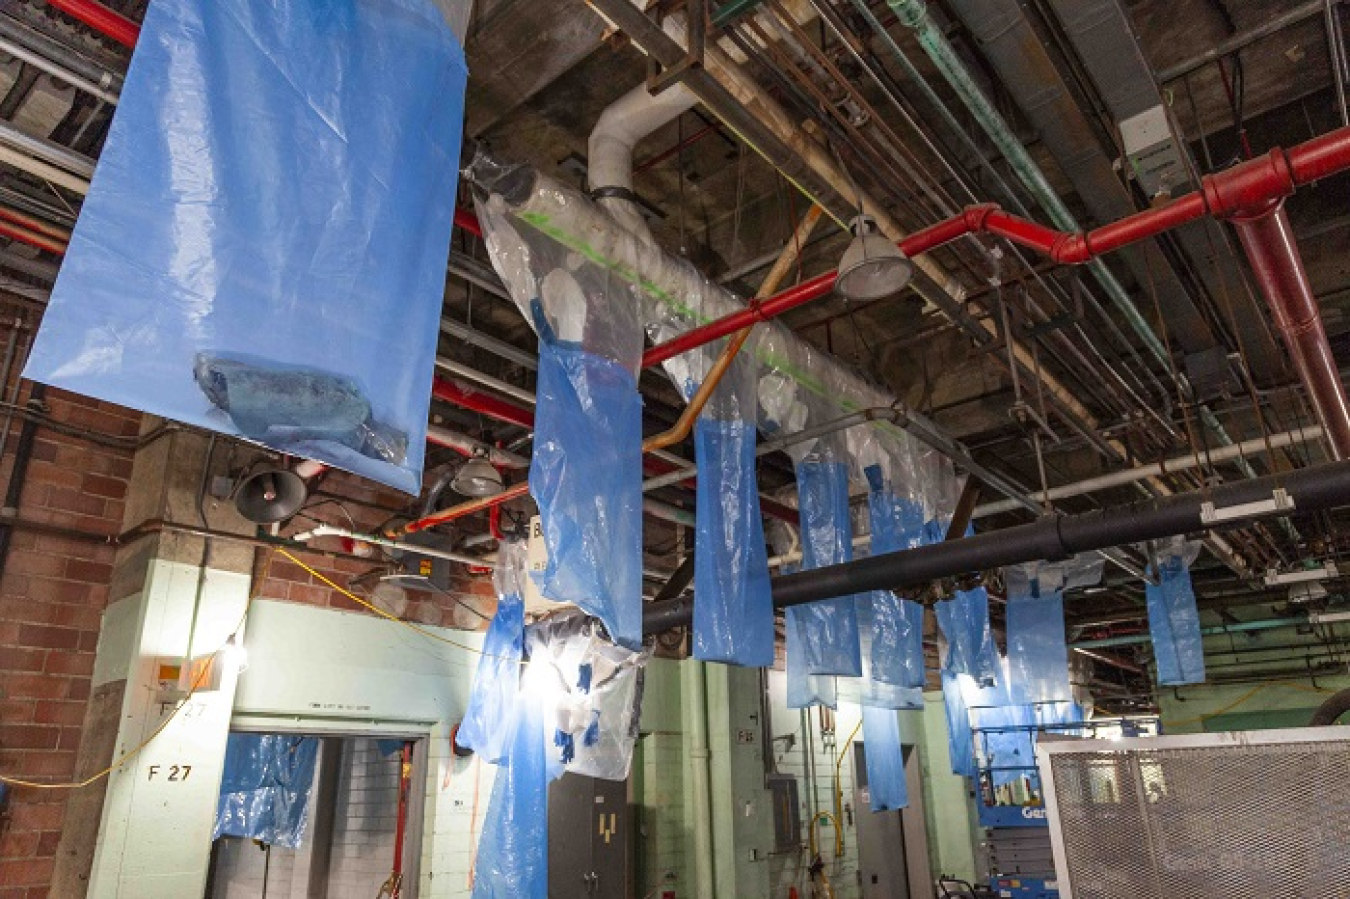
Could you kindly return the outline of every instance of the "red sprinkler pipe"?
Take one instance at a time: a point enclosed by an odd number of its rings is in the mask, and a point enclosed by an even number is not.
[[[1066,264],[1078,264],[1207,216],[1232,219],[1264,212],[1271,202],[1292,194],[1296,188],[1350,168],[1350,128],[1341,128],[1285,151],[1281,149],[1202,179],[1202,189],[1180,197],[1166,206],[1141,212],[1086,233],[1067,234],[1010,214],[992,204],[972,206],[955,216],[912,234],[896,245],[911,258],[972,233],[992,233]],[[643,358],[643,367],[655,365],[751,325],[768,320],[831,293],[838,273],[831,271],[649,349]]]
[[[1311,288],[1288,218],[1280,200],[1265,213],[1247,219],[1232,219],[1256,279],[1271,309],[1275,323],[1286,345],[1300,380],[1305,387],[1318,422],[1322,425],[1333,460],[1339,461],[1350,458],[1350,406],[1327,336],[1316,298]]]
[[[93,0],[47,0],[48,5],[83,23],[103,35],[129,48],[133,48],[139,38],[140,26],[131,20]]]

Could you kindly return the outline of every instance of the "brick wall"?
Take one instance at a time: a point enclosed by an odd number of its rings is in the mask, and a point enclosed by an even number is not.
[[[103,608],[107,602],[114,547],[85,540],[16,528],[0,584],[0,773],[42,781],[67,781],[73,774]],[[37,434],[19,509],[19,519],[100,533],[117,533],[121,524],[133,453],[80,440],[43,428]],[[64,791],[12,791],[0,818],[0,899],[34,899],[46,897],[65,805]],[[110,404],[52,390],[45,400],[54,418],[72,425],[121,436],[135,436],[141,416]],[[22,421],[15,417],[0,474],[0,482],[7,484]]]
[[[16,528],[8,560],[0,580],[0,774],[39,781],[67,781],[73,775],[102,614],[107,602],[115,548],[107,543]],[[19,520],[98,534],[120,533],[132,463],[131,449],[100,445],[43,427],[38,430],[19,512]],[[0,813],[0,899],[47,898],[67,793],[16,788]],[[496,604],[490,577],[468,575],[461,566],[448,594],[407,589],[402,613],[413,621],[461,628],[480,629]],[[347,610],[366,611],[288,561],[259,550],[254,590],[260,596]],[[102,402],[51,389],[45,400],[56,422],[129,438],[140,432],[141,414]],[[360,528],[374,528],[404,506],[406,498],[335,471],[321,488],[338,499]],[[331,559],[312,553],[299,556],[342,586],[381,563],[379,558],[364,560]],[[21,421],[16,417],[0,468],[0,485],[8,481]],[[313,517],[346,526],[347,517],[332,503],[313,507]],[[319,545],[330,550],[341,550],[338,540],[326,537]],[[298,519],[286,532],[293,533],[312,525]],[[373,583],[355,588],[365,596]]]

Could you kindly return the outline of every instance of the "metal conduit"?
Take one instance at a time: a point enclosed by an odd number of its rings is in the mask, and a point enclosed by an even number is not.
[[[877,590],[894,590],[924,585],[935,580],[1038,560],[1057,560],[1079,553],[1207,530],[1211,512],[1233,511],[1222,523],[1230,527],[1275,514],[1274,491],[1282,488],[1299,515],[1350,505],[1350,462],[1334,462],[1281,474],[1079,515],[1046,517],[1029,524],[904,551],[890,553],[774,578],[772,584],[774,606],[782,608]],[[692,622],[692,599],[648,604],[644,611],[644,633],[659,633]]]

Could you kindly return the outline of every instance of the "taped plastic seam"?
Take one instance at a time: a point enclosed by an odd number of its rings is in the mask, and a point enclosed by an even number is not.
[[[1159,684],[1168,686],[1201,683],[1205,682],[1205,666],[1201,628],[1189,568],[1190,560],[1180,555],[1169,555],[1159,561],[1159,584],[1146,583],[1146,598],[1150,628]]]
[[[969,675],[977,684],[997,683],[1000,664],[989,623],[988,596],[985,588],[981,586],[968,590],[957,590],[954,599],[937,603],[935,609],[939,626],[946,640],[946,655],[943,665],[944,670],[956,674]]]
[[[898,715],[894,711],[863,706],[862,711],[862,724],[870,807],[873,812],[901,809],[908,806],[908,799]]]
[[[413,494],[421,488],[425,434],[452,219],[467,73],[460,45],[432,0],[371,0],[289,4],[283,16],[271,0],[185,0],[150,4],[115,117],[24,375],[34,380],[334,465]]]
[[[274,734],[230,733],[228,737],[223,775],[213,831],[213,840],[225,836],[257,840],[265,844],[294,849],[302,845],[306,829],[308,802],[313,783],[318,746],[317,738]]]
[[[786,609],[785,615],[789,705],[803,694],[793,689],[793,682],[810,676],[829,675],[856,677],[863,674],[855,598],[850,596]],[[852,531],[849,511],[848,466],[827,453],[822,456],[798,462],[797,475],[803,561],[803,570],[849,561],[852,557]]]
[[[607,271],[532,229],[518,230],[507,215],[500,196],[478,197],[479,218],[491,259],[512,297],[540,339],[534,449],[529,478],[530,490],[539,508],[547,558],[544,570],[533,574],[544,597],[573,604],[602,620],[614,641],[634,649],[641,646],[641,502],[641,402],[636,379],[643,339],[636,296],[628,285]]]
[[[459,745],[473,750],[487,762],[497,764],[505,757],[513,718],[512,713],[519,687],[524,634],[523,580],[527,561],[526,547],[523,541],[509,541],[502,544],[498,554],[498,566],[494,575],[499,595],[497,609],[487,631],[482,654],[479,660],[467,709],[455,738]]]
[[[549,776],[545,753],[545,719],[541,698],[525,691],[510,711],[508,751],[494,781],[483,831],[479,842],[472,893],[473,899],[547,899],[547,846],[548,842],[547,805]]]

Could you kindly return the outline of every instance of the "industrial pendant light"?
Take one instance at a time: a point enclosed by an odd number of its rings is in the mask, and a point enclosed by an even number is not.
[[[846,300],[863,301],[880,299],[897,293],[909,283],[913,273],[913,265],[905,254],[887,238],[878,232],[875,220],[870,215],[859,215],[849,225],[854,238],[845,252],[839,265],[835,288]]]
[[[476,454],[462,465],[450,485],[455,492],[467,497],[483,497],[496,495],[505,490],[501,474],[482,454]]]

